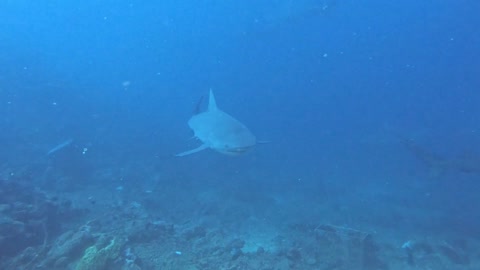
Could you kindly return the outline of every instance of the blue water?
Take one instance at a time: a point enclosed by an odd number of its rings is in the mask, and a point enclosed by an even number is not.
[[[0,137],[3,178],[23,169],[31,172],[22,180],[58,194],[81,192],[115,192],[117,187],[161,192],[163,207],[179,209],[171,218],[176,221],[197,215],[192,197],[209,191],[215,194],[212,204],[233,200],[251,210],[231,210],[267,218],[273,227],[296,222],[334,223],[368,231],[384,231],[402,238],[412,234],[453,234],[472,239],[479,235],[480,114],[480,36],[479,1],[412,1],[355,0],[245,1],[87,1],[1,1],[0,6]],[[240,157],[233,158],[208,150],[187,157],[173,158],[174,154],[198,146],[187,124],[199,99],[208,94],[209,88],[214,90],[218,106],[244,123],[260,140],[269,142]],[[219,214],[211,219],[233,224],[245,218]],[[71,138],[73,142],[51,156],[46,152]],[[403,140],[411,140],[423,150],[419,153],[404,146]],[[143,201],[142,192],[127,196],[125,200]],[[46,166],[50,168],[48,177],[68,180],[43,180]],[[431,164],[436,154],[442,157],[440,164]],[[460,168],[468,165],[468,172]]]

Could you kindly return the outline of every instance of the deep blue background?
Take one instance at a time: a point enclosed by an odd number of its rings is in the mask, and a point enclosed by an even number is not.
[[[411,202],[412,210],[421,204],[447,211],[451,205],[454,223],[478,224],[478,175],[449,173],[441,179],[428,179],[428,170],[401,146],[401,138],[413,138],[427,148],[452,158],[468,152],[480,162],[479,131],[480,103],[480,36],[479,1],[460,0],[434,1],[333,0],[317,1],[95,1],[1,1],[0,6],[0,124],[4,163],[15,164],[43,158],[48,149],[71,137],[79,153],[85,146],[91,155],[123,158],[120,164],[129,160],[153,160],[167,167],[173,181],[177,171],[190,171],[190,177],[207,178],[222,170],[226,176],[232,171],[252,175],[253,186],[291,191],[303,181],[297,195],[316,198],[333,194],[327,186],[339,186],[333,196],[340,201],[360,189],[376,198],[377,189],[387,190],[388,196]],[[181,159],[164,158],[196,146],[186,124],[200,96],[207,94],[209,88],[214,89],[219,107],[241,120],[262,140],[272,141],[244,157],[232,159],[211,152]]]

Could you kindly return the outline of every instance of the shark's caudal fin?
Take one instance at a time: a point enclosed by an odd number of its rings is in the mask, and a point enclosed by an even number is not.
[[[202,145],[194,149],[177,154],[174,156],[181,157],[188,155],[204,150],[208,148],[209,147],[205,144],[202,144]]]
[[[215,99],[212,89],[210,89],[209,98],[208,111],[214,111],[218,110]]]

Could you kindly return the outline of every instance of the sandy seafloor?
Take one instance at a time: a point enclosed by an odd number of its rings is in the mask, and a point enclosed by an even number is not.
[[[142,160],[109,156],[97,160],[91,170],[81,183],[73,176],[71,168],[64,163],[68,156],[80,150],[74,144],[61,150],[53,156],[33,164],[11,163],[2,167],[0,207],[2,218],[0,229],[2,254],[0,264],[2,269],[266,269],[435,269],[480,269],[480,243],[474,223],[461,217],[475,212],[451,197],[459,205],[447,206],[453,202],[445,197],[436,202],[435,197],[446,196],[437,187],[453,176],[439,176],[406,152],[403,158],[409,162],[401,165],[379,161],[388,159],[402,151],[401,144],[392,146],[364,145],[362,153],[371,157],[363,161],[351,153],[337,160],[322,161],[333,166],[318,165],[312,169],[306,170],[311,164],[296,164],[287,158],[271,167],[264,158],[272,146],[264,146],[243,157],[231,159],[214,152],[205,152],[182,158],[158,157]],[[394,154],[384,154],[393,149],[398,151]],[[459,213],[457,207],[462,207],[465,213]],[[344,177],[353,177],[353,181],[346,181]],[[467,185],[470,176],[464,176]],[[75,176],[82,175],[75,169]]]

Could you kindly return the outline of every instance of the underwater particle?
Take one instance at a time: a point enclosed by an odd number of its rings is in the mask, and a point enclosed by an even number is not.
[[[328,56],[327,52],[326,54],[325,52],[323,55],[324,58],[327,58]]]
[[[180,256],[181,254],[182,256],[182,252],[180,251],[175,251],[175,254]]]
[[[403,249],[411,248],[409,249],[411,249],[414,243],[412,240],[408,240],[408,241],[404,243],[401,247]]]
[[[119,186],[115,188],[117,189],[115,190],[119,191],[123,191],[124,187],[123,186]]]
[[[127,90],[131,84],[131,82],[127,80],[122,82],[122,87],[125,89],[123,90]]]

